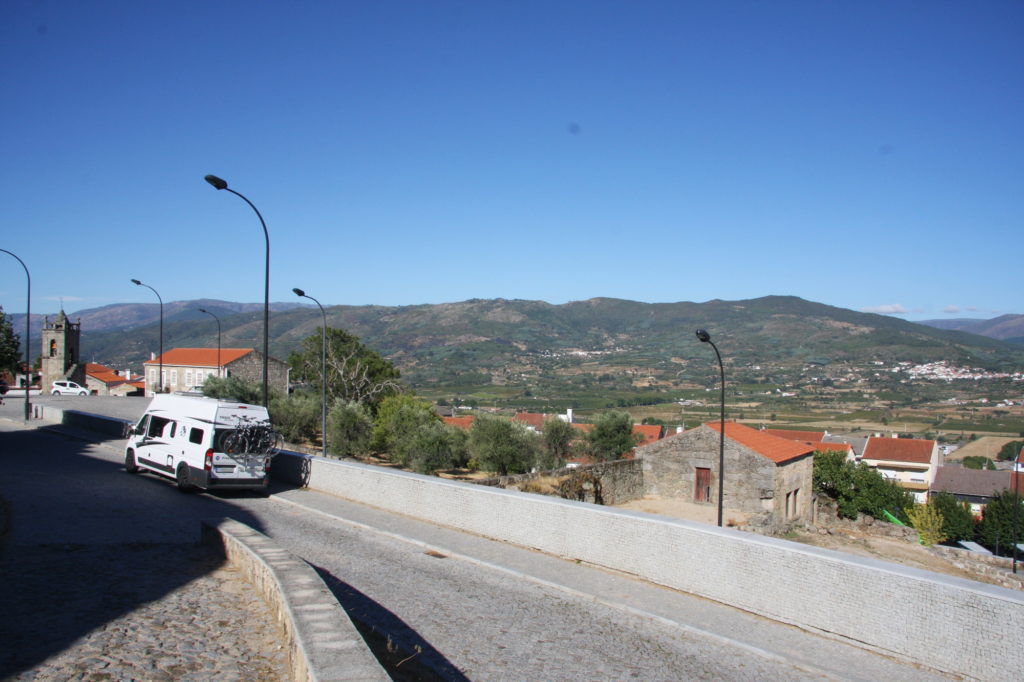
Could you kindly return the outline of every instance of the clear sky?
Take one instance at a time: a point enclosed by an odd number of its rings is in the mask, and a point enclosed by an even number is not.
[[[1021,291],[1024,224],[1024,1],[691,2],[512,0],[503,1],[347,0],[313,2],[4,0],[0,9],[0,247],[19,254],[31,270],[33,313],[71,312],[120,302],[155,302],[151,291],[129,283],[134,277],[158,289],[165,302],[201,298],[262,302],[265,240],[256,215],[240,198],[207,185],[202,176],[215,173],[256,204],[268,223],[271,245],[271,301],[294,301],[297,286],[327,305],[400,305],[501,297],[562,302],[605,296],[652,302],[731,300],[777,294],[916,319],[1024,313]],[[11,314],[25,311],[25,276],[15,260],[0,252],[0,304]]]

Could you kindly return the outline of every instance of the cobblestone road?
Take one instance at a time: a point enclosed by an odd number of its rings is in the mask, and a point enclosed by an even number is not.
[[[201,546],[81,545],[35,546],[6,546],[0,559],[0,601],[4,611],[0,628],[0,678],[13,680],[289,680],[283,637],[264,601],[237,572]]]

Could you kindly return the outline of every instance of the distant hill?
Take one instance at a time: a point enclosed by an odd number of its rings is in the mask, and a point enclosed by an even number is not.
[[[1024,315],[1018,314],[1009,314],[986,320],[974,319],[950,319],[928,320],[919,323],[944,330],[958,330],[1002,340],[1018,344],[1024,344]]]
[[[770,296],[751,300],[665,303],[650,304],[603,297],[557,305],[537,301],[495,299],[417,306],[332,306],[326,309],[329,326],[346,329],[392,360],[412,385],[439,385],[568,382],[579,387],[611,381],[674,384],[682,378],[704,380],[715,370],[712,351],[694,337],[694,329],[707,328],[729,367],[748,367],[752,379],[810,364],[948,360],[959,365],[1018,370],[1024,365],[1024,350],[1003,341],[958,330],[944,330],[891,317],[852,311],[787,296]],[[155,305],[130,304],[71,313],[70,318],[83,320],[83,357],[117,367],[137,367],[159,346]],[[205,300],[166,304],[164,348],[217,345],[216,322],[196,309],[203,306],[221,317],[223,347],[261,347],[262,305]],[[322,318],[316,306],[276,303],[270,321],[271,354],[285,360],[305,337],[319,333]]]

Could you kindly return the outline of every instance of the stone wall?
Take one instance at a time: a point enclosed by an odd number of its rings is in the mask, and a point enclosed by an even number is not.
[[[946,672],[982,679],[1013,679],[1024,666],[1024,647],[1020,646],[1020,632],[1024,631],[1024,595],[1007,589],[726,528],[448,480],[350,462],[283,453],[274,458],[273,470],[296,480],[307,480],[309,487],[356,501],[465,531],[630,574],[667,587],[694,594],[779,621],[840,638]]]
[[[263,376],[263,356],[261,352],[255,350],[226,365],[228,374],[262,386]],[[284,395],[288,395],[289,377],[289,369],[288,364],[270,356],[268,364],[268,390],[276,391]]]

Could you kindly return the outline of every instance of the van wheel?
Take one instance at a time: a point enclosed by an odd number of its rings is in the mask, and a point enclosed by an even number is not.
[[[188,466],[183,462],[178,465],[176,472],[176,483],[179,491],[186,492],[191,492],[194,488],[190,481],[189,470]]]
[[[126,453],[125,460],[125,472],[133,474],[138,473],[139,469],[134,456],[134,451],[129,449]]]

